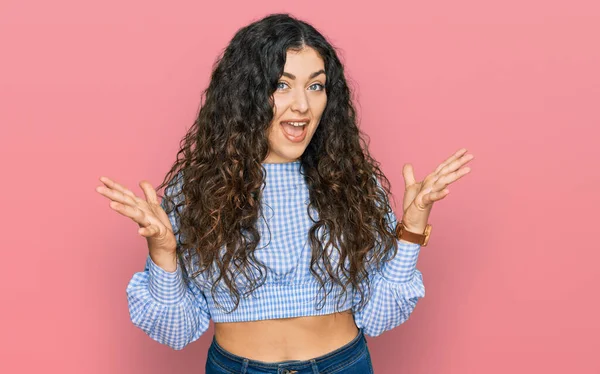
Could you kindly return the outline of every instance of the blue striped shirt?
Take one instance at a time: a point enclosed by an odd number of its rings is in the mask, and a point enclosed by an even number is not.
[[[355,289],[340,307],[337,296],[342,291],[335,286],[323,303],[319,282],[310,271],[311,250],[308,238],[308,232],[313,223],[310,218],[318,219],[318,212],[309,205],[309,190],[302,174],[300,161],[284,163],[263,164],[267,173],[261,200],[261,212],[257,225],[261,237],[255,256],[267,266],[266,281],[247,298],[241,297],[237,309],[231,313],[225,313],[233,308],[234,301],[225,285],[219,282],[214,300],[210,291],[215,281],[203,273],[185,283],[180,261],[175,272],[168,272],[156,265],[148,255],[144,271],[134,273],[126,289],[130,316],[133,323],[153,339],[177,350],[198,339],[208,328],[210,319],[217,323],[321,315],[352,309],[356,325],[367,335],[376,336],[399,325],[408,319],[418,300],[425,295],[422,274],[416,268],[420,245],[398,241],[398,254],[379,269],[369,269],[370,299],[361,311],[356,308],[361,296]],[[176,202],[181,188],[181,179],[165,190],[165,195],[173,196]],[[326,246],[333,267],[339,254],[332,246]],[[177,213],[173,212],[168,216],[175,232],[178,226]],[[389,214],[390,229],[396,226],[396,217],[393,212]],[[243,290],[246,283],[241,279],[235,281],[239,290]],[[191,269],[186,265],[187,274],[192,274],[197,269],[193,260]],[[327,233],[320,232],[318,237],[326,243]]]

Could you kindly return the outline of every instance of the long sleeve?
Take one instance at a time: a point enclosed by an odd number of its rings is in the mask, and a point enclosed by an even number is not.
[[[406,321],[415,308],[418,300],[426,295],[421,272],[416,267],[421,245],[402,242],[398,240],[398,252],[394,258],[382,266],[380,270],[373,269],[369,275],[371,297],[361,310],[357,310],[357,305],[360,300],[360,294],[356,293],[353,307],[355,322],[359,328],[363,328],[366,335],[377,336],[386,331],[398,326]],[[389,228],[395,228],[397,221],[395,214],[390,208],[388,215]]]
[[[190,343],[196,340],[208,329],[210,316],[205,296],[192,280],[185,284],[179,262],[175,272],[168,272],[156,265],[148,255],[145,270],[134,274],[126,289],[130,316],[133,324],[141,329],[153,339],[176,350],[180,350]]]
[[[413,311],[419,298],[426,296],[421,272],[415,266],[421,245],[398,242],[398,253],[392,261],[385,264],[382,270],[373,272],[369,277],[371,294],[369,299],[362,310],[355,310],[361,295],[355,294],[354,313],[355,322],[359,328],[363,328],[366,335],[376,336],[405,322]]]
[[[148,254],[144,271],[135,273],[129,283],[126,289],[130,317],[134,325],[140,328],[153,339],[176,350],[180,350],[190,343],[198,339],[208,328],[211,317],[205,296],[192,278],[185,282],[181,259],[177,260],[177,269],[173,272],[166,271],[153,262],[152,258]],[[177,215],[173,212],[168,215],[174,230],[176,230],[178,222]],[[164,193],[173,193],[168,186]],[[164,208],[164,198],[161,204]],[[179,235],[176,236],[179,243]]]

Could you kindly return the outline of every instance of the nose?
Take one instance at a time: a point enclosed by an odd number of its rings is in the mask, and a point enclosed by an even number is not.
[[[307,95],[305,90],[297,90],[294,94],[293,103],[292,101],[291,109],[298,112],[303,113],[309,110],[309,104]]]

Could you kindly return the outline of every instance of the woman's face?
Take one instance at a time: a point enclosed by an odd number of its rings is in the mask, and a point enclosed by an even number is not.
[[[288,51],[283,74],[278,82],[277,88],[273,95],[274,103],[274,116],[268,131],[269,152],[263,163],[280,163],[291,162],[299,159],[311,140],[313,135],[316,130],[327,102],[327,96],[325,90],[326,77],[324,67],[324,62],[317,52],[311,47],[306,47],[300,51]],[[302,125],[297,127],[293,125]]]

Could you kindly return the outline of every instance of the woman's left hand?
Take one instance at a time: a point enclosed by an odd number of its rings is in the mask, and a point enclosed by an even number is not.
[[[442,199],[447,196],[449,191],[446,187],[471,171],[469,167],[460,168],[475,157],[471,154],[467,154],[467,150],[463,148],[456,152],[441,164],[421,182],[416,182],[411,164],[405,164],[403,168],[403,175],[405,182],[405,193],[403,199],[403,215],[402,219],[407,231],[418,233],[423,233],[426,227],[432,207],[434,202]]]

